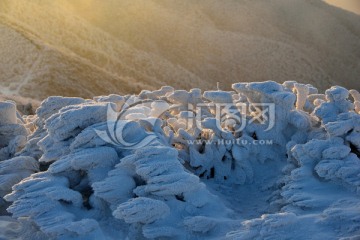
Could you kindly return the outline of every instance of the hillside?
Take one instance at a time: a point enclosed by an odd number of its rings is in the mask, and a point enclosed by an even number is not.
[[[216,89],[216,83],[220,81],[220,86],[229,86],[234,82],[276,79],[277,81],[294,80],[310,83],[322,90],[334,85],[342,85],[348,88],[359,88],[360,62],[360,16],[329,5],[319,0],[266,0],[254,1],[244,0],[223,2],[219,0],[204,1],[148,0],[101,1],[41,0],[28,1],[22,0],[5,0],[0,2],[0,74],[1,92],[7,94],[19,94],[23,96],[42,99],[50,95],[57,95],[90,97],[96,95],[114,93],[135,93],[143,89],[155,89],[165,84],[170,84],[178,88],[189,89],[193,87]]]

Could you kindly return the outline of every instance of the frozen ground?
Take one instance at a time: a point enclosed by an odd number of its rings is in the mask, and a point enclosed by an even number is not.
[[[0,239],[344,239],[358,239],[360,235],[360,95],[358,91],[335,86],[321,93],[311,85],[289,81],[282,84],[269,81],[256,83],[238,83],[232,85],[233,91],[176,90],[168,86],[155,91],[144,90],[138,95],[113,95],[96,97],[92,99],[57,97],[50,97],[42,102],[34,115],[19,114],[13,101],[0,102],[0,215]]]

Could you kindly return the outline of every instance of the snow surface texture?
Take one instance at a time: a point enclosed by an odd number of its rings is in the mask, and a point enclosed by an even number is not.
[[[96,97],[92,100],[79,98],[51,97],[43,101],[34,116],[19,116],[13,102],[0,102],[1,159],[0,164],[0,210],[4,216],[0,218],[0,238],[39,239],[357,239],[360,235],[360,137],[359,92],[336,86],[321,94],[313,86],[289,81],[282,84],[268,82],[232,84],[234,91],[207,91],[202,94],[200,89],[180,90],[167,86],[155,91],[143,91],[138,95],[113,95]],[[220,124],[216,117],[216,104],[232,104],[226,111],[251,120],[256,112],[240,112],[240,106],[252,103],[275,103],[275,121],[271,129],[257,121],[250,121],[241,129],[242,123],[227,117]],[[125,112],[125,124],[120,133],[127,142],[138,142],[150,136],[155,136],[142,147],[130,148],[118,142],[114,144],[101,137],[98,132],[109,130],[108,113],[109,109]],[[272,139],[271,145],[239,144],[236,140],[251,142]],[[189,124],[188,120],[202,114],[198,124]],[[189,108],[188,104],[205,106],[200,113],[198,108]]]
[[[211,0],[205,1],[183,0],[108,0],[104,1],[96,0],[0,0],[0,94],[15,94],[42,100],[48,96],[59,95],[82,97],[110,94],[116,89],[122,94],[139,92],[143,89],[154,90],[164,85],[170,84],[177,89],[190,89],[196,87],[214,89],[219,81],[225,90],[229,90],[234,80],[243,79],[250,82],[271,79],[282,81],[290,79],[304,79],[323,91],[333,85],[339,85],[349,88],[359,88],[360,63],[360,16],[329,5],[321,0]],[[347,0],[336,0],[341,3]]]

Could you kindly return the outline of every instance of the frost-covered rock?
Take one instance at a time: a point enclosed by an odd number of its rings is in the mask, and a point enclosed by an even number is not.
[[[36,114],[33,118],[29,119],[29,124],[34,128],[28,138],[28,141],[23,150],[18,154],[25,156],[31,156],[37,159],[42,158],[46,158],[46,156],[43,156],[44,148],[42,150],[38,143],[46,136],[48,135],[45,125],[46,120],[54,114],[58,113],[61,108],[85,103],[85,100],[81,98],[76,98],[66,97],[54,96],[46,99],[41,103],[40,107],[36,110]],[[64,151],[64,148],[59,148],[61,149],[55,147],[54,151]],[[48,159],[52,162],[57,155]],[[55,141],[51,140],[49,141],[53,143]]]
[[[68,179],[64,177],[52,176],[47,173],[39,173],[31,176],[13,187],[14,192],[6,196],[5,200],[15,202],[7,209],[16,218],[24,217],[35,222],[42,232],[46,234],[50,237],[62,236],[75,237],[80,235],[91,237],[96,236],[100,230],[98,223],[95,220],[86,218],[76,221],[76,214],[81,214],[82,211],[83,199],[82,195],[78,192],[70,189]],[[74,212],[73,208],[79,208]]]
[[[349,91],[349,92],[353,98],[354,99],[354,103],[355,111],[358,113],[360,113],[360,93],[356,90],[353,89]]]
[[[182,165],[177,159],[178,152],[175,149],[162,147],[150,147],[137,150],[134,155],[130,155],[122,159],[118,167],[134,167],[137,175],[147,183],[138,187],[133,191],[140,196],[149,194],[159,196],[165,196],[178,195],[196,188],[199,183],[199,179],[195,176],[184,171]]]
[[[354,109],[354,104],[349,101],[348,99],[349,95],[349,91],[342,87],[336,86],[329,89],[325,92],[327,102],[324,102],[314,110],[315,115],[321,119],[324,124],[336,121],[337,116],[342,113],[346,113],[351,110]]]
[[[15,157],[11,159],[0,162],[0,197],[4,197],[6,194],[11,192],[12,186],[19,182],[23,179],[30,176],[32,174],[39,171],[39,164],[34,158],[30,157],[26,157],[18,156],[20,157]]]
[[[217,103],[232,103],[233,101],[232,95],[230,92],[220,91],[205,91],[203,95],[204,97],[205,98],[212,102]]]
[[[196,217],[189,218],[184,220],[184,223],[187,228],[194,232],[205,233],[211,230],[216,226],[217,222],[216,220],[210,218],[199,216],[194,216]]]
[[[15,102],[0,102],[0,161],[8,159],[14,157],[17,152],[21,150],[24,146],[26,142],[26,138],[28,134],[28,132],[23,123],[18,117]]]
[[[103,104],[94,104],[74,105],[62,108],[59,112],[54,114],[46,120],[45,126],[47,130],[49,135],[56,141],[62,141],[75,136],[87,127],[97,123],[106,121],[106,115],[108,104],[107,103]]]
[[[40,107],[36,110],[36,114],[40,119],[45,120],[49,118],[52,115],[56,113],[61,109],[68,106],[81,104],[85,102],[85,100],[81,98],[64,97],[58,96],[54,96],[46,99],[41,103]]]
[[[128,201],[119,205],[117,209],[113,213],[114,216],[119,219],[124,219],[125,222],[130,223],[137,223],[148,224],[153,222],[169,214],[170,208],[163,202],[158,200],[142,197],[138,197],[140,198],[135,198]]]
[[[242,222],[241,230],[238,230],[227,233],[226,239],[242,239],[246,240],[255,239],[277,239],[288,238],[284,236],[289,236],[287,232],[291,230],[291,236],[298,239],[301,234],[301,228],[294,229],[295,223],[298,227],[298,220],[295,214],[291,213],[279,213],[277,214],[264,214],[259,218],[246,221]]]

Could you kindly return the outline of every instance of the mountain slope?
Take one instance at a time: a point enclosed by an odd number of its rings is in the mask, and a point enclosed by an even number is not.
[[[60,95],[88,97],[112,92],[131,93],[144,89],[154,89],[165,84],[170,84],[178,88],[206,87],[215,88],[217,81],[223,86],[240,81],[258,81],[270,79],[281,81],[293,79],[311,83],[323,90],[331,85],[341,84],[349,88],[359,88],[358,77],[360,73],[360,17],[326,4],[318,0],[274,0],[266,1],[230,0],[225,3],[219,0],[203,1],[149,0],[100,1],[40,0],[29,1],[21,0],[5,0],[0,3],[0,80],[2,92],[19,94],[30,97],[43,98],[49,95]]]

